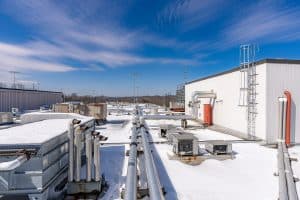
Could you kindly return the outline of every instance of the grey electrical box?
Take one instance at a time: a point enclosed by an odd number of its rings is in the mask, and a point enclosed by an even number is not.
[[[180,155],[193,156],[198,155],[198,138],[193,135],[194,134],[186,133],[180,133],[176,134],[172,134],[172,137],[173,151],[176,155]]]
[[[205,144],[205,148],[208,152],[216,155],[223,154],[232,154],[232,144],[230,142],[222,141],[213,141]]]

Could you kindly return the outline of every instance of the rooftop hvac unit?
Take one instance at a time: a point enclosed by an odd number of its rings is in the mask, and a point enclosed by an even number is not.
[[[13,123],[13,114],[9,112],[0,112],[0,125]]]
[[[46,120],[1,130],[0,139],[0,194],[3,195],[9,199],[15,199],[16,197],[10,195],[21,195],[20,199],[26,196],[32,199],[50,199],[61,198],[65,188],[67,178],[68,160],[68,136],[65,125],[70,120],[60,119],[54,120]]]
[[[185,133],[181,134],[172,134],[172,137],[173,151],[176,155],[187,156],[193,156],[198,155],[198,138],[197,138],[192,134],[188,133]]]
[[[217,155],[222,154],[232,154],[232,144],[228,142],[224,141],[212,141],[214,142],[210,142],[205,144],[205,148],[209,153]]]

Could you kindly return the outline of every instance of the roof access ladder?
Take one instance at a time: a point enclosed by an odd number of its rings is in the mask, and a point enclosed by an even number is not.
[[[257,108],[257,98],[256,100],[257,94],[257,75],[256,70],[255,55],[257,47],[257,46],[251,44],[247,44],[245,45],[241,45],[240,48],[240,73],[241,77],[240,80],[240,85],[239,106],[243,106],[247,108],[247,133],[249,137],[255,137],[256,122]]]

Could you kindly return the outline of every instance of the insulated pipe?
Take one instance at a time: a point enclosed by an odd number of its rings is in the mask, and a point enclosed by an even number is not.
[[[132,128],[132,132],[130,148],[129,155],[127,172],[125,190],[125,200],[136,200],[137,198],[137,133],[136,126],[133,126]]]
[[[192,102],[195,103],[196,103],[198,97],[199,98],[216,98],[216,94],[211,91],[195,91],[192,95]]]
[[[73,120],[71,120],[69,124],[68,134],[69,142],[69,162],[68,177],[68,181],[71,182],[73,181],[74,177],[74,127]]]
[[[15,159],[14,160],[0,163],[0,171],[11,171],[15,169],[20,166],[28,160],[28,158],[26,154],[19,156]]]
[[[283,149],[282,145],[284,142],[285,119],[285,110],[286,98],[282,97],[280,97],[278,98],[279,104],[279,108],[278,127],[278,153],[277,157],[278,161],[278,165],[279,185],[279,200],[288,200],[287,179],[286,181],[285,169],[284,160]]]
[[[152,200],[159,200],[164,199],[163,192],[162,194],[162,189],[158,176],[154,162],[151,152],[147,135],[146,136],[146,131],[144,127],[141,127],[140,132],[141,130],[142,142],[144,151],[145,163],[146,173],[149,190],[150,198]]]
[[[211,124],[212,126],[212,108],[211,104],[204,104],[203,110],[204,114],[203,123],[210,126]]]
[[[92,173],[92,137],[91,132],[87,132],[89,133],[86,133],[85,137],[85,141],[86,157],[86,181],[89,182],[91,181]]]
[[[288,98],[281,97],[277,100],[279,100],[279,124],[278,145],[278,162],[279,184],[279,200],[298,200],[298,198],[295,181],[294,182],[293,172],[291,167],[291,163],[288,151],[286,147],[286,141],[285,143],[286,134],[285,136],[286,130],[286,121],[287,113],[288,113],[286,109],[288,107],[287,104]]]
[[[282,143],[282,147],[284,162],[285,172],[287,184],[289,200],[298,200],[298,198],[296,186],[293,175],[293,172],[291,167],[291,163],[288,151],[286,147],[286,144]]]
[[[75,146],[75,164],[76,162],[75,169],[75,181],[78,182],[81,180],[81,154],[82,144],[81,146],[82,133],[80,127],[77,127],[75,130],[75,142],[74,140]]]
[[[279,116],[278,120],[279,118],[278,125],[279,130],[278,132],[279,136],[278,134],[278,140],[280,141],[284,141],[285,137],[286,123],[286,105],[287,99],[283,97],[279,97],[278,99],[279,103]]]
[[[94,167],[95,181],[100,181],[101,179],[100,164],[100,160],[99,145],[100,145],[99,142],[99,137],[97,136],[95,136],[93,141],[94,143],[93,142],[94,158]]]
[[[279,142],[278,145],[278,162],[278,166],[279,184],[279,200],[289,200],[288,195],[287,181],[285,173],[284,156],[282,148],[283,148],[283,142]]]
[[[284,91],[284,95],[285,95],[287,99],[286,112],[286,124],[285,137],[285,141],[287,145],[290,145],[291,143],[291,93],[288,91]]]
[[[195,118],[189,115],[144,115],[143,117],[144,119],[155,120],[180,120],[184,119],[187,120],[191,120]]]

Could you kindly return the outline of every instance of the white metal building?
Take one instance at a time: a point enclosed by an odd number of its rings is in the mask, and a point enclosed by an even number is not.
[[[287,90],[291,92],[292,96],[291,132],[291,143],[300,143],[300,60],[274,59],[265,59],[256,62],[256,80],[257,84],[256,89],[256,106],[257,110],[255,128],[255,136],[264,140],[268,143],[276,142],[278,131],[278,97],[283,96],[284,91]],[[241,88],[241,75],[240,66],[230,70],[189,82],[185,86],[185,110],[186,114],[191,115],[203,121],[203,105],[207,100],[204,98],[199,100],[197,104],[191,104],[195,92],[200,91],[211,91],[216,94],[216,98],[214,102],[212,111],[214,124],[234,130],[242,133],[247,134],[247,107],[243,106],[239,106],[240,102]]]
[[[20,112],[21,111],[28,110],[38,109],[43,105],[50,105],[63,102],[63,94],[60,92],[45,91],[37,90],[18,89],[10,88],[0,88],[0,112],[11,112],[11,108],[18,108]]]

